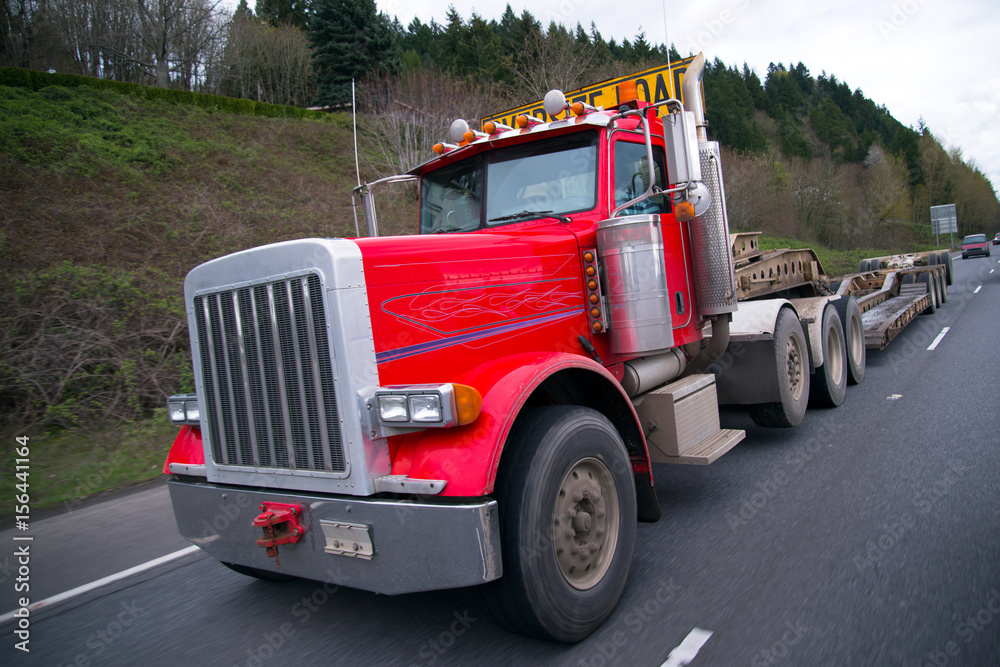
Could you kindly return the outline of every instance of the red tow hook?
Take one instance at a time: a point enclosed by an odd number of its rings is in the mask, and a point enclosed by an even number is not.
[[[259,507],[261,513],[253,521],[254,527],[261,527],[264,535],[256,541],[257,545],[266,548],[267,556],[275,558],[276,567],[280,570],[280,562],[278,558],[278,545],[298,542],[305,532],[298,519],[303,514],[303,509],[300,505],[269,502],[262,502]]]

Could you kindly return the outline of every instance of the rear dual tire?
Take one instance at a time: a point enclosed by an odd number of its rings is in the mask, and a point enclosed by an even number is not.
[[[810,404],[814,406],[837,407],[844,401],[849,373],[847,347],[845,340],[844,328],[837,310],[833,303],[828,303],[823,310],[821,326],[821,339],[823,362],[816,370],[811,381],[810,396]]]
[[[785,428],[797,426],[804,418],[810,392],[810,377],[808,369],[808,354],[805,337],[800,321],[792,309],[787,307],[780,310],[776,322],[773,342],[778,385],[779,401],[748,406],[750,417],[758,426],[776,428]]]
[[[848,383],[856,385],[861,383],[864,379],[866,367],[866,349],[862,313],[855,297],[851,296],[845,296],[831,303],[835,306],[843,326],[847,355]]]

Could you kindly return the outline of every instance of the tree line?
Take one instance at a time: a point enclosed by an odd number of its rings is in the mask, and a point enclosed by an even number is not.
[[[297,106],[347,107],[352,101],[352,81],[357,82],[369,164],[377,173],[405,170],[420,162],[454,116],[473,118],[542,97],[551,87],[567,90],[682,58],[675,48],[650,42],[642,31],[630,39],[606,39],[595,25],[570,27],[550,21],[547,27],[526,9],[518,16],[508,4],[499,19],[487,19],[474,12],[467,20],[450,6],[442,23],[415,18],[406,26],[378,11],[373,0],[257,0],[253,8],[243,0],[231,15],[214,0],[4,0],[0,64],[59,71]],[[982,169],[955,150],[948,152],[926,126],[906,127],[860,91],[824,72],[814,77],[804,64],[771,64],[762,77],[747,66],[729,66],[717,60],[709,64],[704,86],[710,135],[728,149],[733,172],[747,175],[746,196],[730,197],[734,226],[791,234],[837,246],[913,244],[920,236],[917,228],[929,225],[929,205],[957,203],[961,231],[991,232],[1000,225],[1000,204]]]

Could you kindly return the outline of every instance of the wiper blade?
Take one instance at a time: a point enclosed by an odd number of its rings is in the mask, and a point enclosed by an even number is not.
[[[526,210],[517,213],[490,219],[489,222],[510,221],[525,218],[553,218],[565,223],[572,222],[569,217],[557,214],[553,214],[551,210],[539,211],[533,211]]]

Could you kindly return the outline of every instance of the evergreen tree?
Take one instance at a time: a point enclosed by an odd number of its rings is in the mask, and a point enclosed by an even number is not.
[[[289,24],[306,30],[308,19],[308,0],[257,0],[255,13],[258,18],[267,22],[274,26]],[[245,6],[247,0],[241,0],[241,6]]]
[[[373,0],[313,0],[308,34],[314,53],[313,65],[318,87],[316,103],[323,105],[346,103],[351,99],[351,81],[376,72],[399,69],[400,60],[398,46],[394,41],[390,21],[386,15],[377,11]]]

